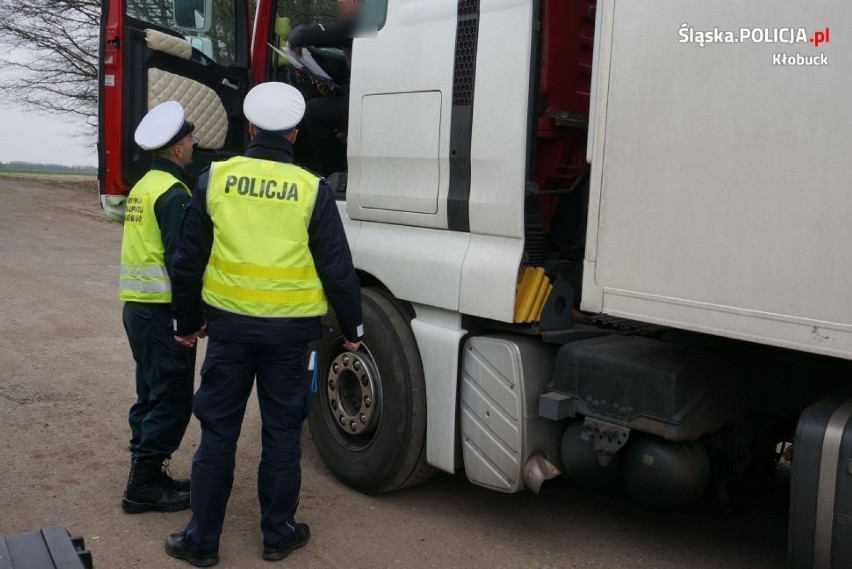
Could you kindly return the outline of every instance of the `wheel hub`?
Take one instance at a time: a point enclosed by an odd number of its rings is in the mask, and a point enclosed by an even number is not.
[[[327,383],[328,406],[335,423],[340,430],[349,435],[361,435],[374,429],[378,421],[380,388],[379,378],[370,361],[360,354],[345,352],[338,355],[330,366]]]

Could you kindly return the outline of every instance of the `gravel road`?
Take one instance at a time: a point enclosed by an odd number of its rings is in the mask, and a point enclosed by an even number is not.
[[[166,557],[161,546],[166,534],[183,528],[189,513],[124,516],[119,505],[128,467],[126,411],[133,399],[132,362],[121,322],[121,307],[117,297],[120,226],[102,218],[92,186],[0,178],[0,440],[0,534],[13,534],[49,526],[64,526],[85,537],[98,569],[189,567]],[[382,497],[361,496],[338,483],[325,470],[306,432],[301,520],[311,524],[314,541],[280,565],[305,568],[454,567],[485,568],[639,568],[670,569],[779,568],[785,563],[788,476],[781,472],[773,479],[743,489],[735,518],[725,518],[710,498],[691,512],[667,515],[646,511],[619,493],[594,493],[560,480],[545,487],[543,494],[503,495],[472,486],[462,474],[440,476],[419,487]],[[247,414],[237,460],[236,481],[222,539],[221,567],[247,569],[272,566],[260,559],[261,540],[255,481],[260,449],[259,413],[254,399]],[[185,476],[200,435],[194,418],[182,447],[172,462],[173,473]]]

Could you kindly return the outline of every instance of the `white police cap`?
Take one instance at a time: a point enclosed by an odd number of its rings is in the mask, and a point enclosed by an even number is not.
[[[303,96],[297,89],[288,84],[277,82],[268,82],[256,86],[247,95],[244,102],[244,112],[247,119],[256,127],[266,132],[283,133],[296,127],[304,116],[306,103]]]
[[[156,106],[148,112],[135,131],[135,141],[142,149],[152,151],[159,151],[178,143],[182,137],[193,132],[194,128],[193,124],[185,121],[185,111],[181,104],[175,101],[167,101]]]

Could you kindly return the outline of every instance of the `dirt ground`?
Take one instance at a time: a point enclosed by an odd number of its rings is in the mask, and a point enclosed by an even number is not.
[[[162,545],[165,534],[182,529],[189,513],[124,515],[119,506],[128,468],[126,411],[133,400],[132,362],[121,322],[121,307],[117,297],[120,226],[102,218],[91,185],[0,179],[0,534],[12,534],[61,525],[84,537],[98,569],[187,567],[165,556]],[[648,512],[619,493],[589,492],[561,480],[546,486],[542,495],[503,495],[472,486],[463,475],[442,475],[417,488],[381,497],[361,496],[338,483],[325,470],[306,431],[303,494],[299,519],[312,525],[313,541],[280,565],[309,568],[448,568],[639,568],[670,569],[779,568],[785,564],[788,478],[782,473],[741,493],[738,515],[726,519],[711,498],[690,512],[670,515]],[[260,433],[257,403],[249,405],[238,455],[236,481],[222,537],[221,567],[247,569],[271,566],[260,559],[261,541],[255,483]],[[194,418],[182,447],[172,462],[174,474],[185,476],[200,435]]]

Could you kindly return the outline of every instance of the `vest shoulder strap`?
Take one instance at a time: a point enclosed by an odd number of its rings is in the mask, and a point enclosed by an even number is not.
[[[132,188],[131,193],[143,194],[148,194],[155,200],[170,189],[177,183],[184,188],[188,194],[190,192],[189,188],[179,179],[170,173],[160,170],[151,170]]]

